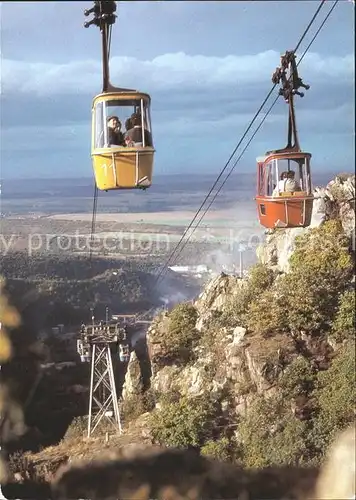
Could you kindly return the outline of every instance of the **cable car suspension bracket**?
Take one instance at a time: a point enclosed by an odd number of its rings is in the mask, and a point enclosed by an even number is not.
[[[282,85],[279,91],[279,95],[284,97],[285,101],[289,106],[288,135],[288,142],[286,147],[280,150],[275,150],[276,153],[292,151],[297,152],[301,151],[297,131],[294,104],[294,96],[297,95],[304,98],[304,93],[300,92],[298,88],[310,89],[309,85],[303,83],[302,79],[299,77],[298,70],[296,63],[296,56],[294,51],[286,51],[286,53],[281,56],[281,66],[276,69],[272,76],[272,82],[277,85],[278,83]],[[289,76],[286,75],[289,68]]]
[[[117,7],[116,6],[116,1],[103,0],[99,1],[94,1],[94,6],[90,9],[83,10],[86,17],[94,13],[94,17],[89,21],[84,23],[85,28],[95,25],[99,27],[102,35],[102,50],[103,72],[103,92],[107,92],[113,89],[112,85],[110,84],[109,63],[111,29],[116,20],[117,16],[115,13]]]

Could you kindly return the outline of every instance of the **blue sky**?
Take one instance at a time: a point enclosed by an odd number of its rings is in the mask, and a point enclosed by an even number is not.
[[[159,173],[180,172],[219,172],[271,87],[271,75],[279,63],[280,54],[293,48],[317,7],[318,1],[177,1],[132,1],[118,2],[118,18],[113,28],[111,55],[111,80],[115,85],[133,87],[152,94],[152,122],[156,151],[155,171]],[[33,2],[1,2],[1,177],[42,177],[91,176],[90,145],[91,100],[101,89],[100,33],[96,27],[84,28],[84,9],[93,6],[91,1]],[[300,67],[301,78],[312,86],[303,99],[296,97],[297,119],[301,146],[313,154],[314,169],[330,169],[351,170],[355,164],[354,138],[354,4],[345,0],[340,0]],[[239,164],[241,170],[254,172],[255,158],[269,149],[284,147],[286,140],[287,106],[281,97]],[[333,3],[327,0],[313,29],[317,28]],[[313,35],[314,30],[300,47],[302,52]]]

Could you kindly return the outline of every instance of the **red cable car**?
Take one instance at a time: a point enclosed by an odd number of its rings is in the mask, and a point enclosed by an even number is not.
[[[301,87],[309,90],[309,86],[304,84],[298,75],[294,52],[287,52],[281,59],[281,68],[277,68],[272,78],[273,83],[279,83],[282,79],[282,86],[279,92],[289,105],[288,142],[287,146],[281,150],[268,151],[265,156],[257,158],[258,179],[257,184],[257,194],[256,199],[260,224],[269,229],[304,227],[310,226],[314,197],[312,191],[310,164],[311,154],[300,149],[296,127],[294,104],[294,95],[305,96],[297,90]],[[289,67],[289,77],[285,76]]]

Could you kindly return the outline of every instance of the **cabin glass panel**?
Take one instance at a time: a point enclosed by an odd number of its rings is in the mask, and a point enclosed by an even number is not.
[[[260,166],[260,174],[259,195],[264,196],[279,196],[283,193],[289,192],[292,193],[302,192],[310,195],[312,191],[309,158],[305,157],[294,159],[283,158],[277,159],[273,159],[266,163],[262,163]]]
[[[94,134],[95,148],[112,148],[135,147],[153,147],[149,105],[142,99],[113,100],[103,101],[97,103],[94,110],[95,116],[95,130]],[[128,140],[130,134],[126,133],[134,128],[132,121],[132,116],[137,113],[140,117],[140,125],[136,124],[136,130],[133,136],[134,140]],[[112,133],[112,125],[119,125],[115,132],[121,133]],[[120,121],[113,123],[109,117],[116,117]]]
[[[277,169],[275,160],[273,160],[264,164],[262,163],[260,167],[260,178],[259,195],[264,196],[272,196],[273,185],[275,185],[275,180],[277,176]]]

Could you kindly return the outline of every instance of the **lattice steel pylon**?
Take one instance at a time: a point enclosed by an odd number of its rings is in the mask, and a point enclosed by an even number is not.
[[[106,321],[95,324],[94,317],[92,309],[92,324],[88,325],[82,324],[77,342],[77,350],[82,362],[90,362],[91,366],[90,377],[90,387],[87,437],[91,436],[104,417],[122,434],[122,427],[117,396],[115,376],[113,368],[112,354],[116,355],[118,362],[128,364],[130,359],[130,346],[132,346],[132,330],[128,331],[130,326],[150,324],[150,321],[137,320],[136,315],[113,315],[112,320],[108,321],[108,310],[106,316]]]
[[[122,429],[120,415],[117,397],[114,372],[113,368],[111,351],[110,347],[111,343],[104,341],[96,341],[90,342],[91,352],[90,398],[89,403],[88,425],[87,436],[91,436],[101,421],[105,418],[112,424],[115,429],[118,429],[121,435]]]

